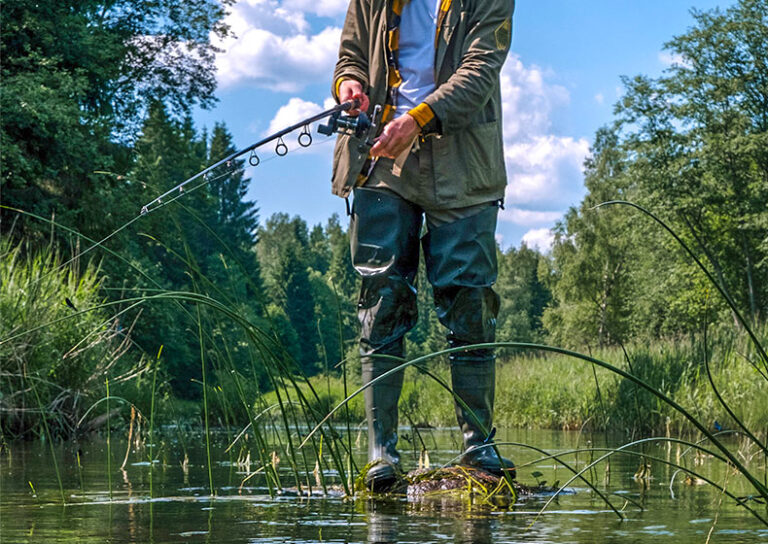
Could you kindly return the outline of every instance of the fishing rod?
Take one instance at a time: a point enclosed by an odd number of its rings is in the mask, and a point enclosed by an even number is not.
[[[309,128],[310,124],[329,117],[327,124],[318,125],[318,132],[329,136],[335,133],[347,134],[355,137],[361,141],[358,147],[358,153],[366,154],[372,145],[381,111],[381,106],[376,104],[372,117],[361,111],[357,116],[342,115],[342,113],[359,107],[359,100],[353,99],[309,117],[262,139],[240,150],[235,152],[202,170],[154,199],[141,208],[140,215],[146,215],[162,206],[164,200],[175,194],[179,195],[183,193],[186,186],[194,181],[202,179],[201,185],[208,183],[208,173],[224,165],[231,169],[234,160],[250,152],[248,160],[249,164],[254,167],[259,165],[260,159],[254,150],[268,143],[276,140],[275,153],[279,156],[285,156],[288,152],[288,148],[282,137],[298,129],[303,129],[298,138],[298,142],[301,147],[309,147],[312,143],[312,136]]]

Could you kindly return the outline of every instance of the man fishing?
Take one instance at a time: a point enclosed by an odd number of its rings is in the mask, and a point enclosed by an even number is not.
[[[510,47],[514,0],[351,0],[341,38],[339,58],[334,74],[333,95],[339,101],[358,100],[359,108],[349,113],[355,114],[381,103],[383,127],[367,157],[359,152],[359,142],[349,135],[339,136],[334,154],[333,193],[343,197],[354,196],[350,232],[353,265],[363,278],[358,307],[361,329],[360,348],[364,385],[401,364],[404,354],[404,335],[417,323],[416,278],[421,246],[439,320],[448,330],[448,345],[453,348],[494,341],[499,298],[492,288],[497,276],[495,233],[498,209],[502,205],[506,180],[503,149],[499,74]],[[514,475],[514,463],[499,457],[491,445],[495,376],[495,357],[493,349],[468,349],[450,353],[452,387],[469,409],[456,402],[456,412],[465,450],[460,463],[501,475],[505,469]],[[378,461],[366,474],[366,484],[376,490],[384,490],[394,482],[400,458],[397,449],[398,402],[404,375],[398,371],[364,390],[369,437],[369,461]],[[421,237],[423,217],[426,221],[427,233]]]

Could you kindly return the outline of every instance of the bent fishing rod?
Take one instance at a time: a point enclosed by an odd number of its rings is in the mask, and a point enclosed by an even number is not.
[[[329,117],[327,124],[320,124],[317,129],[319,133],[329,136],[335,133],[346,134],[359,139],[358,152],[365,155],[372,146],[382,106],[376,105],[371,117],[362,111],[356,116],[342,115],[342,113],[359,107],[359,101],[355,99],[343,103],[309,117],[264,138],[240,150],[233,153],[200,171],[154,199],[141,208],[140,215],[145,215],[164,205],[164,200],[174,195],[180,196],[184,191],[186,186],[201,179],[196,188],[209,182],[208,174],[222,166],[232,168],[235,160],[250,152],[248,163],[254,167],[259,165],[260,159],[254,150],[268,143],[276,140],[275,153],[279,156],[285,156],[289,151],[282,137],[299,129],[303,130],[298,137],[299,146],[306,148],[312,144],[312,136],[309,126],[313,123]]]

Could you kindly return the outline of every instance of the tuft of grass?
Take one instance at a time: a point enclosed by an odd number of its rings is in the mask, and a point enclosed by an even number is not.
[[[499,342],[445,350],[413,359],[349,394],[346,374],[308,379],[268,317],[257,320],[207,277],[188,251],[178,257],[194,280],[190,291],[157,290],[105,304],[98,301],[98,272],[94,268],[90,291],[96,299],[86,301],[86,310],[76,311],[78,302],[65,298],[74,314],[52,314],[34,320],[14,305],[14,329],[0,333],[0,349],[28,349],[22,342],[37,341],[52,330],[76,330],[75,347],[109,330],[109,308],[119,306],[131,308],[167,303],[176,305],[199,335],[206,442],[210,439],[209,416],[217,404],[219,423],[232,436],[230,427],[243,425],[243,411],[249,420],[232,441],[248,459],[257,458],[255,473],[264,473],[271,493],[278,491],[290,480],[300,492],[312,490],[312,473],[319,475],[317,485],[326,490],[325,472],[335,471],[344,490],[352,495],[351,433],[337,432],[364,420],[360,391],[394,372],[408,372],[400,406],[409,422],[436,425],[454,424],[451,397],[466,407],[447,384],[447,367],[438,362],[450,353],[464,349],[495,348],[509,351],[498,371],[497,425],[579,427],[589,423],[597,428],[623,428],[632,434],[649,432],[662,425],[695,435],[695,440],[687,441],[666,437],[661,439],[684,444],[733,469],[755,493],[737,502],[765,522],[749,501],[768,501],[765,468],[753,468],[744,455],[768,457],[768,451],[759,436],[764,424],[768,359],[761,343],[766,334],[739,317],[744,337],[707,338],[695,347],[672,341],[603,351],[590,356],[553,346],[516,342]],[[556,461],[575,474],[565,485],[579,478],[620,517],[624,516],[594,482],[595,465],[619,453],[646,456],[632,449],[658,437],[636,440],[613,450],[583,449],[552,455],[535,447],[520,444]],[[58,264],[58,257],[52,256],[28,282],[29,289],[41,290],[55,280],[67,285],[86,276]],[[19,382],[36,378],[34,390],[62,385],[24,368],[16,376]],[[114,368],[99,361],[85,374],[118,383]],[[220,324],[225,322],[239,331],[237,351],[222,339]],[[273,392],[264,395],[243,386],[265,374]],[[722,427],[732,427],[744,437],[737,452],[723,437]],[[562,458],[589,452],[590,462],[581,469],[572,468]],[[53,404],[39,401],[42,425],[46,427]],[[665,461],[694,478],[700,476],[682,463]],[[20,253],[7,260],[10,272],[15,272]],[[208,383],[212,376],[231,376],[231,382]],[[42,305],[54,307],[46,297],[31,297]],[[112,345],[106,340],[93,344],[103,351]],[[738,315],[725,289],[717,288]],[[5,296],[22,307],[27,300]],[[208,452],[209,486],[214,490]],[[156,391],[153,371],[152,402]],[[154,420],[154,403],[149,411]],[[24,389],[9,390],[15,395]]]
[[[499,350],[496,381],[495,425],[501,428],[527,428],[575,430],[587,427],[597,431],[618,431],[630,436],[693,432],[691,425],[681,414],[632,382],[604,369],[595,369],[579,364],[568,356],[550,353],[540,354]],[[622,348],[605,348],[595,353],[596,357],[637,376],[655,388],[695,409],[697,418],[713,427],[715,422],[724,429],[735,426],[712,392],[697,349],[689,341],[660,340],[652,344],[645,343],[626,346],[629,362]],[[754,370],[742,360],[747,338],[734,339],[732,334],[723,333],[721,338],[713,338],[712,369],[715,382],[721,384],[732,405],[742,407],[740,416],[751,428],[760,429],[768,419],[768,403],[760,401],[768,397],[768,382],[757,378]],[[405,424],[427,427],[448,427],[456,425],[453,403],[439,384],[414,368],[407,368],[399,406]],[[318,411],[327,412],[346,398],[341,378],[333,374],[313,377],[310,381],[318,392],[321,401],[315,406]],[[362,397],[356,396],[347,404],[352,423],[363,424],[365,417]],[[432,372],[449,383],[450,372],[447,364],[439,363],[432,366]],[[274,401],[274,393],[266,393],[266,403]],[[768,327],[759,334],[768,338]],[[598,398],[598,384],[602,403]],[[354,383],[359,386],[359,375]]]
[[[39,437],[49,431],[52,437],[71,437],[77,429],[77,423],[90,405],[101,396],[100,387],[109,375],[115,376],[113,383],[117,384],[129,381],[144,372],[145,358],[132,345],[130,335],[133,323],[125,322],[106,309],[80,313],[85,309],[98,307],[103,299],[100,290],[102,279],[98,265],[73,259],[63,267],[64,257],[49,245],[33,251],[23,244],[14,245],[6,238],[0,238],[0,337],[0,428],[11,438]],[[30,379],[36,383],[33,390],[29,385]],[[52,326],[40,327],[44,323],[56,323]],[[40,406],[35,398],[39,394]]]

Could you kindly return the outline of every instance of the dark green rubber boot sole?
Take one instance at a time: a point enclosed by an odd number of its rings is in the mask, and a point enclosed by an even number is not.
[[[366,474],[364,480],[365,485],[368,490],[375,493],[383,493],[392,489],[398,481],[398,470],[389,463],[381,462],[371,467]]]

